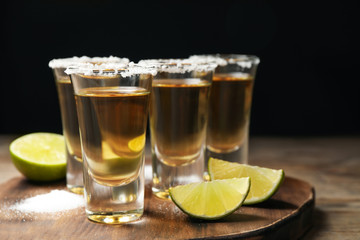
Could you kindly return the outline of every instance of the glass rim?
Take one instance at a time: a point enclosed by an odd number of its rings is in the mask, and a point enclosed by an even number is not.
[[[127,58],[122,58],[110,55],[109,57],[90,57],[86,56],[78,57],[77,56],[66,58],[61,58],[53,59],[48,63],[49,67],[53,69],[60,68],[66,68],[72,65],[84,63],[98,64],[109,63],[118,63],[129,64],[130,60]]]
[[[106,63],[100,64],[82,63],[68,66],[64,72],[68,75],[77,74],[75,75],[96,76],[112,76],[121,75],[121,77],[129,77],[135,75],[146,75],[144,74],[156,75],[157,71],[153,68],[142,66],[130,62],[129,64],[117,63]]]
[[[147,59],[141,60],[137,63],[141,66],[145,66],[150,67],[157,69],[158,72],[181,73],[189,72],[193,71],[208,72],[214,71],[217,66],[217,64],[209,62],[205,63],[206,62],[201,62],[191,60],[190,58],[182,59],[178,58],[180,59]]]
[[[244,67],[252,67],[248,64],[254,65],[258,65],[260,63],[260,59],[256,55],[238,54],[234,54],[230,53],[228,54],[222,53],[219,53],[215,54],[208,54],[192,55],[188,58],[202,62],[200,61],[209,62],[215,62],[220,66],[225,66],[229,64],[233,64],[244,65]]]

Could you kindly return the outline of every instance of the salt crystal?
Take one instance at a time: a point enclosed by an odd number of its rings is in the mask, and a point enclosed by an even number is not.
[[[19,211],[24,212],[51,213],[69,210],[80,207],[84,206],[84,200],[83,196],[72,193],[62,190],[52,190],[51,192],[44,194],[39,195],[23,200],[16,204],[10,207],[10,209]]]
[[[150,59],[140,60],[138,63],[140,66],[153,67],[157,69],[157,70],[161,72],[176,73],[182,73],[194,71],[200,71],[198,72],[209,71],[214,71],[217,66],[218,65],[212,62],[202,62],[188,58],[189,59]]]
[[[200,63],[214,63],[220,66],[224,66],[228,64],[226,60],[222,58],[217,55],[193,55],[188,58],[195,62]]]
[[[105,57],[89,57],[85,56],[79,57],[73,56],[75,57],[68,58],[64,58],[54,59],[49,62],[49,67],[53,69],[56,68],[65,68],[71,65],[82,63],[89,63],[93,62],[102,63],[119,63],[128,64],[130,59],[126,58],[121,58],[113,56]]]
[[[92,76],[106,75],[111,76],[120,75],[124,78],[129,77],[134,75],[147,74],[156,75],[157,72],[155,68],[150,66],[141,66],[132,62],[127,64],[121,63],[104,63],[100,65],[95,65],[87,63],[76,64],[72,66],[68,66],[64,73],[69,75],[74,74],[80,74]]]
[[[250,55],[232,54],[216,54],[212,55],[193,55],[188,58],[192,60],[199,63],[205,62],[206,63],[215,63],[220,66],[225,66],[229,64],[236,64],[241,67],[244,68],[251,68],[255,63],[255,65],[259,64],[260,60],[255,56]]]

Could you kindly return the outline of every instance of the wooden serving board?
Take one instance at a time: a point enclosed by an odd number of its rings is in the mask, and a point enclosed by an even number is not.
[[[123,225],[108,225],[91,222],[87,219],[83,208],[55,213],[27,213],[15,212],[7,208],[22,199],[41,194],[47,193],[54,189],[66,189],[64,181],[48,185],[38,185],[19,177],[0,185],[0,239],[127,239],[258,239],[298,239],[308,230],[311,225],[314,206],[314,188],[307,183],[293,178],[287,177],[277,193],[269,200],[263,203],[252,206],[244,206],[232,214],[222,219],[214,221],[196,220],[189,217],[183,213],[170,201],[159,199],[151,194],[150,184],[146,184],[145,203],[145,214],[139,221]]]

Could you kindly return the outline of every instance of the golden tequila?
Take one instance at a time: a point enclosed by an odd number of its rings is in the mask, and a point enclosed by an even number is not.
[[[59,76],[56,80],[56,84],[60,106],[61,114],[62,121],[63,133],[65,139],[67,158],[67,174],[66,178],[67,182],[67,187],[73,192],[81,194],[83,193],[83,172],[81,146],[80,141],[79,128],[76,105],[73,88],[69,76]]]
[[[66,140],[66,145],[68,153],[72,156],[78,161],[82,162],[80,141],[78,120],[75,99],[70,79],[66,78],[62,79],[57,79],[56,83],[60,105],[62,115],[63,133]]]
[[[253,87],[254,79],[250,75],[242,73],[233,73],[221,74],[219,73],[214,75],[210,96],[209,113],[207,136],[207,147],[210,151],[218,153],[225,153],[234,151],[240,148],[246,139],[248,129]]]
[[[89,175],[99,184],[107,186],[120,186],[134,181],[139,175],[143,159],[143,153],[145,145],[145,136],[147,123],[148,105],[150,94],[149,90],[138,87],[123,87],[99,87],[87,88],[79,90],[76,95],[76,99],[78,106],[80,129],[84,154],[84,163],[87,167]]]
[[[189,164],[198,159],[201,153],[204,142],[204,137],[206,133],[206,127],[208,110],[208,98],[210,91],[210,87],[211,83],[207,81],[199,79],[168,79],[154,80],[152,86],[152,90],[150,116],[150,123],[152,143],[152,151],[156,158],[165,164],[171,166],[181,166]]]

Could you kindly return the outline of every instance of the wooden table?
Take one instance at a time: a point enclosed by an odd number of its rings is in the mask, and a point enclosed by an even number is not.
[[[283,168],[287,176],[295,177],[309,183],[315,187],[316,195],[316,204],[314,218],[314,224],[310,231],[306,233],[303,239],[360,239],[360,137],[352,137],[286,138],[262,137],[253,137],[250,142],[250,164],[274,168]],[[9,143],[17,136],[12,136],[0,135],[0,184],[5,182],[15,177],[21,176],[12,164],[8,150]]]

